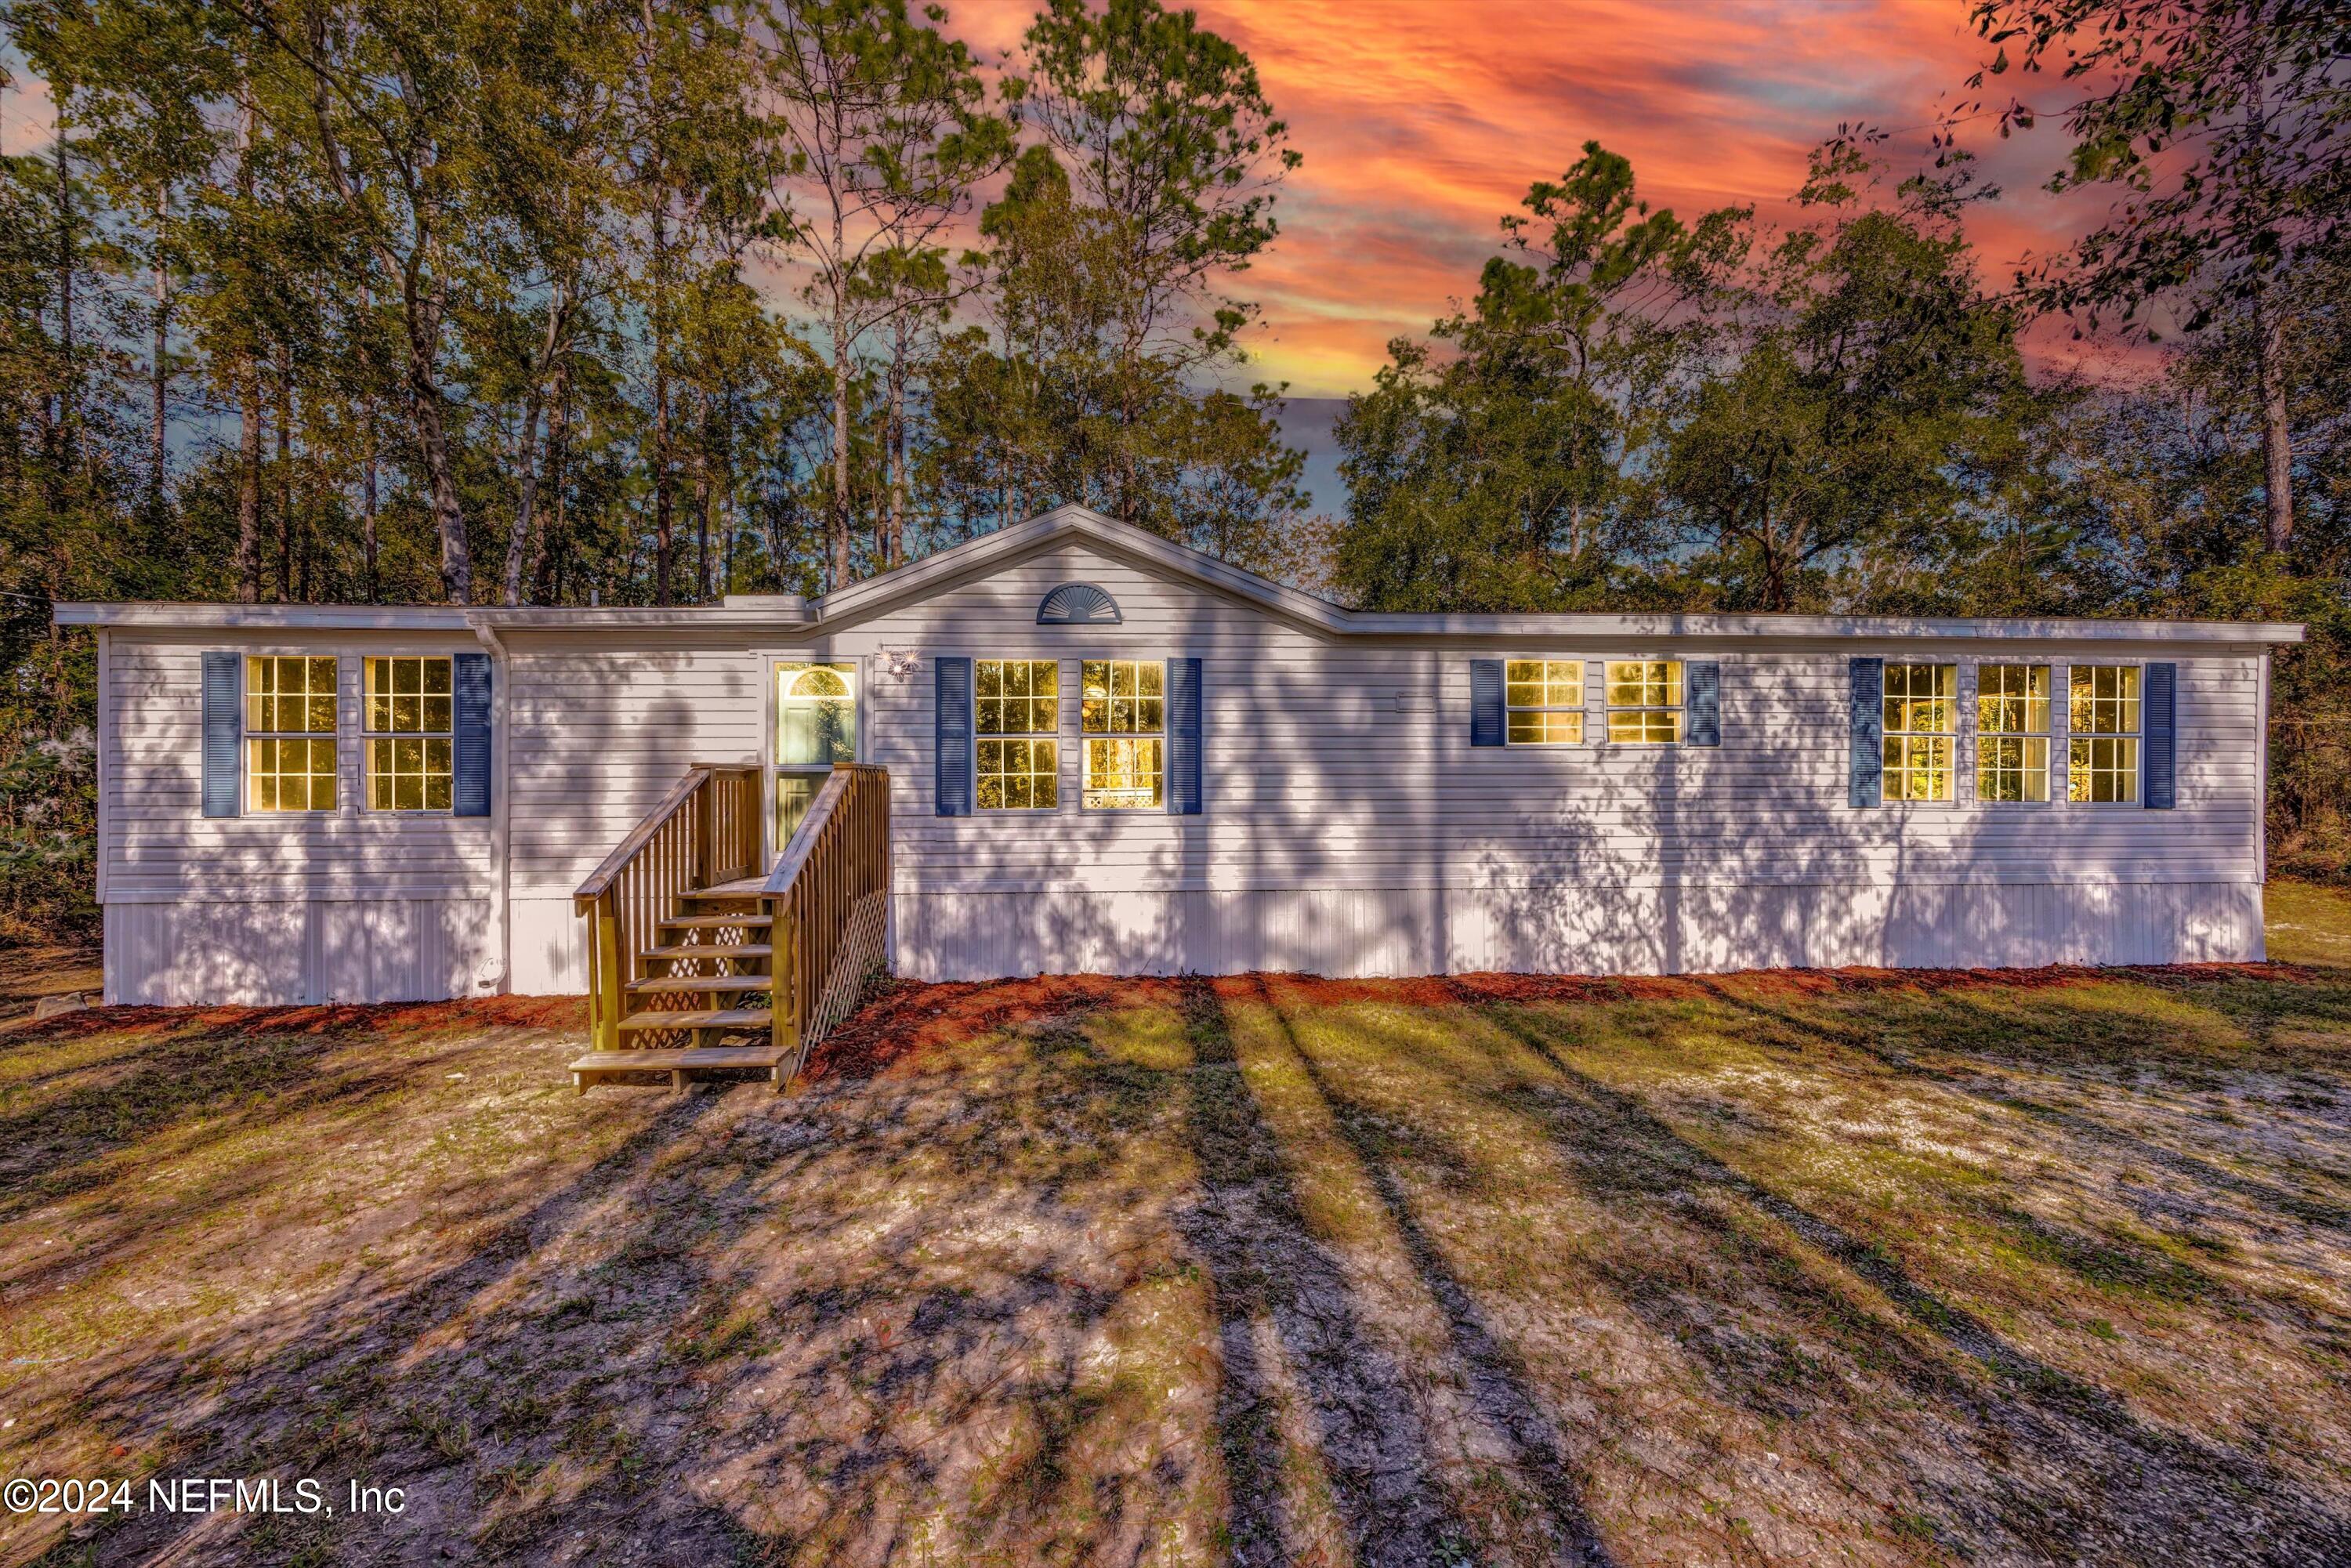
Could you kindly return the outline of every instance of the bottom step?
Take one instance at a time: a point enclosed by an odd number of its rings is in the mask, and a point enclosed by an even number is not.
[[[569,1064],[576,1090],[581,1092],[597,1079],[618,1073],[668,1072],[673,1089],[683,1089],[686,1071],[700,1070],[753,1070],[769,1072],[779,1092],[783,1087],[783,1067],[792,1052],[780,1047],[704,1047],[590,1052]]]

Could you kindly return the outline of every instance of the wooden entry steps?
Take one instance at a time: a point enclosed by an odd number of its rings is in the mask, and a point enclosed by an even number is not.
[[[673,1091],[684,1090],[688,1071],[702,1070],[751,1070],[768,1072],[778,1092],[784,1088],[784,1068],[793,1053],[784,1048],[765,1045],[757,1047],[705,1047],[592,1051],[569,1063],[576,1091],[582,1092],[593,1082],[615,1075],[651,1072],[667,1072]],[[759,1013],[760,1027],[767,1027],[767,1014]]]
[[[774,945],[766,940],[775,923],[762,909],[763,880],[746,878],[678,891],[673,895],[677,913],[653,922],[649,940],[636,951],[641,977],[620,987],[624,1009],[616,1027],[617,1047],[592,1050],[569,1065],[577,1092],[607,1079],[651,1071],[668,1074],[673,1089],[683,1089],[689,1073],[704,1071],[755,1071],[767,1073],[780,1092],[796,1053],[773,1040]],[[721,1043],[726,1036],[755,1036],[758,1043]],[[651,1036],[655,1043],[638,1046],[632,1040]],[[677,1035],[691,1043],[668,1044]]]
[[[886,973],[890,875],[889,776],[870,764],[837,764],[772,867],[762,876],[761,769],[738,764],[695,764],[578,889],[574,904],[585,920],[593,1049],[569,1064],[575,1088],[632,1074],[664,1074],[680,1089],[693,1071],[764,1071],[780,1092],[801,1068],[814,1042],[851,1010],[873,974]]]

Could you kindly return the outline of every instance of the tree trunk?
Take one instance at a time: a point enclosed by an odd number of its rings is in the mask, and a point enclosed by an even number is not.
[[[846,277],[833,279],[832,340],[832,492],[829,530],[830,577],[829,591],[847,586],[850,579],[851,465],[849,402],[850,366]],[[841,254],[843,225],[835,214],[835,256]]]
[[[472,574],[469,542],[462,504],[455,486],[444,400],[436,381],[442,284],[437,277],[432,286],[434,298],[423,298],[413,261],[403,277],[403,316],[406,341],[405,389],[419,450],[425,470],[441,549],[444,600],[460,605],[470,602]]]
[[[238,477],[238,537],[236,564],[239,599],[245,602],[258,602],[260,583],[259,539],[261,425],[262,411],[257,359],[249,350],[241,353],[236,371],[239,391],[240,431]]]
[[[712,494],[707,456],[705,453],[697,455],[695,465],[695,603],[707,603],[711,597],[710,546]]]
[[[668,309],[666,193],[658,183],[664,172],[657,172],[653,224],[653,463],[655,555],[654,603],[665,605],[672,601],[674,508],[669,396],[667,381]]]
[[[893,570],[902,563],[906,486],[904,398],[907,357],[910,350],[910,327],[903,309],[893,322],[893,350],[890,371],[886,431],[889,486],[883,554],[883,570]]]
[[[256,602],[259,597],[259,504],[260,402],[257,362],[250,340],[243,340],[236,350],[235,373],[239,402],[240,430],[238,474],[238,538],[235,564],[238,598],[245,602]],[[253,167],[255,113],[249,83],[240,83],[237,95],[239,110],[236,185],[241,203],[249,210],[256,192]],[[240,261],[240,279],[246,263]]]
[[[368,602],[380,602],[378,512],[379,505],[379,416],[375,399],[371,395],[367,401],[364,424],[365,455],[362,470],[361,518],[363,559]]]
[[[407,380],[411,413],[426,471],[442,556],[442,578],[444,601],[454,604],[467,603],[471,595],[471,562],[462,504],[456,491],[443,402],[433,371],[431,350],[412,333]]]
[[[436,377],[441,329],[446,317],[447,280],[434,264],[436,213],[419,193],[412,202],[408,251],[402,256],[378,219],[344,160],[334,125],[329,72],[316,63],[328,57],[327,13],[321,8],[311,11],[309,24],[310,67],[312,119],[322,163],[346,214],[361,231],[381,268],[402,281],[401,310],[405,344],[403,390],[430,495],[441,551],[444,597],[449,603],[469,603],[472,585],[470,547],[463,507],[455,480],[444,405]]]
[[[797,507],[792,491],[787,488],[762,505],[766,538],[775,592],[791,591],[792,585],[788,574],[788,563],[792,553],[788,548],[788,537]]]
[[[538,481],[539,425],[543,409],[545,378],[554,362],[568,310],[563,288],[559,287],[549,302],[548,325],[539,360],[534,370],[527,399],[525,423],[519,444],[519,481],[517,500],[510,532],[504,570],[503,601],[509,606],[520,605],[526,556],[529,543]]]
[[[2283,312],[2275,308],[2266,287],[2255,301],[2258,376],[2265,497],[2265,543],[2272,552],[2283,552],[2290,547],[2295,527],[2292,487],[2293,448],[2285,357]]]
[[[74,282],[76,247],[68,149],[61,109],[55,157],[57,183],[57,225],[56,267],[59,307],[60,347],[62,361],[59,392],[60,469],[68,470],[77,464],[78,407],[78,353]]]
[[[721,465],[720,504],[724,525],[721,534],[718,591],[721,598],[732,591],[732,569],[737,542],[737,515],[730,463]]]
[[[549,524],[540,530],[533,576],[541,585],[543,602],[560,603],[566,520],[565,465],[568,454],[569,358],[568,352],[557,361],[552,389],[548,441],[548,485],[550,497]]]
[[[159,181],[155,193],[151,284],[153,301],[151,381],[152,400],[149,434],[148,495],[151,507],[161,507],[167,474],[168,398],[170,376],[168,351],[172,301],[169,272],[163,256],[164,233],[169,213],[169,187]]]
[[[275,379],[275,470],[277,517],[279,594],[282,601],[296,602],[294,570],[296,520],[292,492],[291,430],[292,419],[292,380],[289,346],[282,340],[277,345],[274,359]]]

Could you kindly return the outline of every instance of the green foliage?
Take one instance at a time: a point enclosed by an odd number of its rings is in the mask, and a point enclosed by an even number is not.
[[[2351,234],[2351,22],[2339,5],[2234,0],[2151,5],[2133,0],[1978,0],[1970,19],[1996,54],[1967,84],[1980,94],[1990,78],[2017,76],[2020,93],[1996,107],[2000,134],[2030,128],[2045,116],[2062,120],[2074,143],[2050,190],[2118,186],[2117,204],[2071,247],[2027,276],[2043,299],[2067,308],[2116,307],[2130,320],[2150,303],[2191,296],[2191,330],[2228,301],[2245,301],[2304,262],[2334,253]],[[2053,73],[2069,97],[2053,114],[2021,96],[2025,80]],[[1947,131],[1984,111],[1986,99],[1972,97],[1951,105]]]
[[[1235,340],[1255,308],[1220,293],[1219,278],[1240,271],[1276,237],[1273,206],[1280,181],[1299,163],[1246,56],[1184,14],[1168,14],[1154,0],[1115,0],[1098,12],[1071,0],[1053,0],[1027,34],[1027,74],[1019,80],[1019,112],[1042,141],[1025,149],[978,225],[986,249],[967,259],[968,284],[985,323],[945,340],[935,388],[938,415],[925,459],[943,494],[956,497],[966,533],[1074,500],[1263,572],[1293,573],[1301,568],[1302,456],[1281,444],[1274,420],[1280,389],[1259,385],[1245,396],[1204,385],[1242,362]]]
[[[1638,204],[1629,167],[1594,144],[1560,183],[1539,183],[1504,227],[1511,251],[1485,264],[1473,311],[1437,323],[1431,344],[1403,340],[1339,427],[1351,505],[1336,545],[1338,587],[1355,604],[1384,610],[1736,609],[1771,612],[2302,620],[2310,640],[2274,657],[2269,838],[2278,862],[2305,875],[2351,876],[2351,451],[2342,392],[2351,372],[2351,246],[2317,253],[2264,292],[2214,298],[2206,330],[2137,387],[2028,378],[2018,345],[2023,308],[1984,291],[1955,214],[1969,195],[1965,165],[1884,193],[1857,146],[1831,144],[1817,159],[1798,201],[1812,221],[1767,236],[1740,210],[1708,214],[1690,229]],[[2299,519],[2281,545],[2272,524],[2273,453],[2291,442]]]
[[[1859,574],[1841,596],[1859,607],[1923,609],[1948,576],[1949,547],[1971,538],[1980,519],[1997,511],[2024,454],[2024,431],[2038,411],[2015,341],[2016,314],[1981,294],[1956,223],[1914,193],[1896,206],[1872,206],[1839,181],[1830,216],[1784,235],[1757,270],[1732,287],[1721,320],[1691,336],[1698,361],[1669,379],[1645,502],[1689,574],[1722,606],[1782,612],[1826,607],[1840,572]],[[1839,170],[1815,169],[1814,190]]]
[[[1064,500],[1086,500],[1250,566],[1284,567],[1301,458],[1278,440],[1271,392],[1226,392],[1249,310],[1224,284],[1274,239],[1273,188],[1294,162],[1245,53],[1183,15],[1142,0],[1040,15],[1025,74],[990,82],[938,8],[887,0],[415,5],[396,0],[9,0],[0,27],[59,105],[55,144],[0,165],[0,668],[10,675],[0,756],[0,919],[31,924],[87,908],[89,865],[54,838],[79,808],[35,808],[40,790],[78,788],[57,756],[93,718],[90,645],[47,624],[58,599],[666,603],[765,589],[819,592]],[[1027,140],[1027,153],[967,256],[968,220]],[[780,275],[810,287],[781,298],[761,285]]]
[[[1372,392],[1355,399],[1338,430],[1352,506],[1338,548],[1337,582],[1356,602],[1388,610],[1598,609],[1637,589],[1617,567],[1641,546],[1640,522],[1629,507],[1628,459],[1653,421],[1661,370],[1689,350],[1687,329],[1661,322],[1666,310],[1706,299],[1737,246],[1738,214],[1711,214],[1694,231],[1636,199],[1630,162],[1592,142],[1559,183],[1537,182],[1523,204],[1531,215],[1501,220],[1508,245],[1526,264],[1499,256],[1486,263],[1472,311],[1436,323],[1439,350],[1398,340]]]

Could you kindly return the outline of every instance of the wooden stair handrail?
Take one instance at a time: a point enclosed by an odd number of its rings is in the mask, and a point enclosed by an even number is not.
[[[791,1053],[786,1082],[804,1065],[809,1051],[852,1005],[859,980],[887,963],[887,904],[890,887],[889,779],[885,768],[871,764],[840,763],[823,784],[764,885],[760,904],[771,915],[773,1042]]]
[[[664,822],[680,811],[710,774],[708,768],[699,766],[692,768],[672,787],[575,891],[575,900],[590,900],[603,894]]]
[[[616,1050],[632,983],[643,977],[644,956],[663,922],[674,916],[683,898],[701,888],[756,874],[763,835],[762,770],[758,764],[695,763],[575,890],[575,907],[588,924],[587,960],[593,1037],[598,1050]]]
[[[838,765],[820,788],[789,841],[769,873],[763,891],[766,896],[776,897],[788,894],[813,852],[826,827],[848,790],[852,766]]]
[[[575,891],[575,900],[588,900],[605,893],[612,881],[668,819],[683,809],[687,800],[708,779],[721,772],[758,772],[756,764],[704,763],[691,764],[685,773],[643,818]]]

